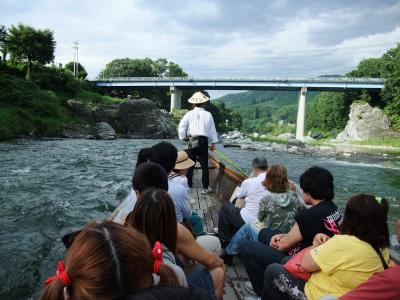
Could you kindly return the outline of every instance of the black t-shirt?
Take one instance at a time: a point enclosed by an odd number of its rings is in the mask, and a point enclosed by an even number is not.
[[[340,234],[340,228],[342,221],[342,215],[339,211],[335,203],[331,201],[323,201],[318,204],[307,209],[302,210],[297,213],[295,217],[295,220],[299,227],[302,237],[302,241],[298,243],[296,247],[289,252],[291,256],[292,255],[305,248],[312,245],[313,240],[314,236],[318,233],[323,233],[331,237],[335,234]]]

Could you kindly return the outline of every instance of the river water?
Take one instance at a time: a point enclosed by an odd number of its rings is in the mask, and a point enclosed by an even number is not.
[[[36,298],[48,276],[53,275],[57,261],[63,257],[64,248],[60,238],[66,233],[79,228],[89,221],[107,217],[128,192],[136,156],[139,148],[153,145],[157,140],[120,140],[106,141],[65,139],[65,140],[18,141],[0,144],[0,299],[23,299]],[[335,182],[336,203],[343,208],[349,196],[362,192],[374,194],[390,198],[390,230],[394,233],[394,223],[400,216],[400,161],[397,156],[383,160],[374,158],[350,158],[342,159],[319,157],[306,157],[283,153],[248,151],[218,147],[220,151],[236,162],[243,168],[249,170],[252,159],[258,156],[265,156],[270,164],[283,163],[288,169],[290,178],[296,181],[304,170],[313,165],[318,165],[328,169],[334,174]],[[173,140],[179,149],[184,147],[179,141]]]

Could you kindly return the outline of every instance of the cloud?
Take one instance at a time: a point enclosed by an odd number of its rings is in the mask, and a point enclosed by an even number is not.
[[[218,1],[170,0],[117,0],[112,2],[104,0],[68,0],[62,1],[42,0],[22,1],[0,0],[0,22],[8,26],[21,22],[35,27],[53,29],[57,43],[56,61],[64,64],[73,59],[73,42],[78,41],[80,45],[80,61],[87,69],[91,78],[95,77],[105,64],[115,58],[130,57],[164,57],[182,65],[193,76],[314,76],[320,74],[345,73],[365,57],[381,55],[384,51],[400,42],[400,1],[394,1],[332,1],[325,0],[316,2],[288,0],[272,1],[255,0],[249,1],[222,0]]]

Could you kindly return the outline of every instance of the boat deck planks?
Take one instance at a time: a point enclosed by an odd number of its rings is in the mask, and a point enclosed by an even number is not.
[[[222,205],[220,200],[213,194],[201,195],[201,171],[197,167],[193,175],[193,187],[190,193],[190,197],[195,200],[195,204],[192,204],[192,209],[204,220],[204,230],[211,233],[214,232],[214,228],[218,228],[219,211]],[[244,288],[246,281],[248,281],[248,277],[244,267],[241,263],[239,259],[235,256],[232,266],[226,266],[226,275],[223,300],[240,300],[249,295]]]

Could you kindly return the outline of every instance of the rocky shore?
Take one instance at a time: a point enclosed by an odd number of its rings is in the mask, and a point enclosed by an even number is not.
[[[104,139],[106,140],[118,138],[177,138],[177,129],[168,112],[163,111],[157,108],[154,102],[143,98],[141,99],[127,100],[121,103],[92,105],[71,99],[67,102],[69,109],[73,115],[82,119],[84,123],[71,126],[65,125],[61,132],[60,137],[69,138]]]
[[[301,155],[314,155],[335,156],[342,155],[345,153],[339,150],[335,147],[330,145],[328,146],[313,146],[298,140],[294,139],[293,135],[289,134],[281,135],[274,138],[282,140],[282,142],[254,141],[250,137],[256,137],[267,138],[266,136],[250,135],[236,131],[232,131],[222,135],[221,137],[225,147],[236,147],[245,150],[271,151],[276,152],[284,152]]]

